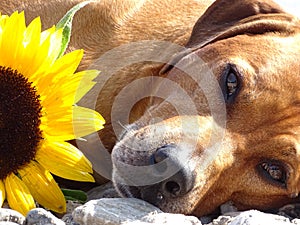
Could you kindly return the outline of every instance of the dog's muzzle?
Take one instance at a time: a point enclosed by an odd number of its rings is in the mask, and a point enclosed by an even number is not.
[[[194,185],[195,177],[192,170],[186,160],[179,155],[180,151],[185,151],[173,144],[167,144],[155,150],[148,158],[149,167],[152,167],[149,171],[144,173],[139,179],[146,183],[156,176],[161,178],[159,181],[152,184],[135,186],[131,184],[126,184],[126,178],[122,177],[121,173],[128,178],[128,174],[133,172],[123,170],[118,172],[114,182],[117,189],[123,197],[133,197],[142,199],[155,205],[159,206],[162,201],[168,200],[171,198],[177,198],[183,196],[189,192]],[[123,182],[117,182],[120,178]]]

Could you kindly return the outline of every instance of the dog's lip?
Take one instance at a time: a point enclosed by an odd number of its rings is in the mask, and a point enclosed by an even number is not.
[[[117,183],[115,186],[118,191],[123,197],[130,198],[137,198],[141,199],[142,195],[141,197],[141,189],[139,187],[126,185],[124,184]]]
[[[140,187],[134,186],[125,185],[121,184],[117,184],[116,187],[119,192],[120,192],[123,197],[131,197],[142,199],[144,199],[145,195],[145,192],[148,192],[151,187],[149,186]],[[159,191],[158,193],[157,196],[158,200],[162,194],[161,195]]]
[[[151,186],[147,186],[141,187],[131,186],[118,184],[115,186],[121,195],[122,197],[131,198],[136,198],[141,199],[152,204],[153,205],[157,207],[165,200],[165,196],[159,190],[156,194],[156,192],[151,190],[152,188]]]

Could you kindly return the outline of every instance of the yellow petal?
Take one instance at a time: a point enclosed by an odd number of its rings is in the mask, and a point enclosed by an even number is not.
[[[56,32],[56,28],[57,27],[53,26],[48,29],[44,30],[41,34],[41,43],[42,43],[49,37],[54,33]]]
[[[62,213],[66,211],[66,204],[64,196],[57,184],[53,178],[49,171],[46,170],[40,165],[36,162],[33,161],[27,165],[22,169],[18,171],[22,179],[27,186],[35,200],[44,207],[59,213]]]
[[[61,80],[66,81],[64,80],[70,81],[80,62],[83,56],[83,50],[76,50],[74,51],[69,53],[63,56],[54,62],[54,64],[49,68],[48,69],[47,73],[43,74],[43,79],[39,79],[41,80],[36,84],[38,89],[39,90],[41,95],[45,95],[45,94],[49,93],[49,90],[55,90],[55,89],[59,90],[59,87],[56,85],[62,83]]]
[[[12,68],[15,64],[15,59],[18,49],[22,44],[23,35],[26,27],[25,24],[25,19],[24,14],[23,12],[19,14],[19,13],[15,12],[8,18],[5,25],[2,33],[1,52],[0,59],[1,65]]]
[[[36,71],[39,66],[40,62],[36,60],[36,58],[40,58],[41,56],[38,51],[39,49],[40,38],[41,28],[41,22],[39,17],[38,17],[34,19],[24,31],[23,34],[23,39],[21,43],[21,45],[16,47],[18,51],[18,52],[15,58],[13,65],[11,65],[11,68],[15,69],[26,77],[27,77]]]
[[[35,87],[40,79],[45,79],[45,74],[47,74],[52,66],[55,62],[60,51],[60,49],[61,48],[57,47],[61,45],[62,35],[62,30],[60,30],[53,32],[51,28],[48,33],[41,33],[41,41],[39,49],[37,51],[38,58],[36,58],[40,61],[38,63],[36,59],[35,65],[36,64],[38,65],[38,69],[35,73],[31,75],[33,83],[34,83]]]
[[[36,159],[43,167],[47,169],[52,173],[58,176],[63,178],[72,180],[90,182],[94,182],[94,179],[90,173],[93,172],[91,164],[81,151],[69,143],[65,142],[52,142],[44,141],[41,147],[37,152]]]
[[[17,176],[13,173],[11,174],[5,178],[4,183],[6,191],[7,199],[8,202],[10,207],[15,210],[20,212],[21,214],[26,215],[28,211],[36,207],[35,206],[34,200],[32,196],[24,182]]]
[[[5,199],[5,188],[3,183],[0,179],[0,208],[2,206]]]
[[[2,40],[3,38],[2,39],[3,32],[7,23],[7,22],[9,18],[7,15],[2,15],[0,21],[0,46],[2,46]],[[2,59],[0,55],[0,62],[2,62]]]
[[[51,89],[47,88],[48,89],[43,90],[43,94],[44,98],[41,98],[41,103],[43,107],[47,109],[48,115],[52,111],[57,109],[57,106],[63,107],[64,106],[70,106],[76,103],[78,98],[80,98],[84,95],[94,86],[95,82],[91,81],[98,75],[99,72],[95,70],[91,70],[89,71],[84,71],[73,74],[67,76],[63,79],[59,79],[55,84],[53,83]]]
[[[78,49],[64,55],[60,58],[55,61],[55,63],[51,69],[51,71],[49,71],[53,77],[52,77],[55,82],[56,82],[60,79],[67,79],[67,76],[74,73],[77,69],[80,62],[83,57],[83,51],[82,49]],[[57,74],[59,75],[55,75],[55,74]]]
[[[60,110],[57,115],[56,120],[48,120],[46,126],[42,128],[46,136],[51,137],[57,140],[69,140],[79,138],[90,134],[99,130],[103,128],[105,121],[101,115],[95,111],[87,108],[76,106],[71,107],[73,108],[69,108],[69,110],[64,112],[64,116]],[[55,112],[52,112],[53,116],[55,115]]]
[[[87,71],[82,71],[78,73],[82,73],[82,78],[78,87],[77,88],[75,100],[74,102],[77,103],[88,91],[92,89],[92,87],[97,83],[93,81],[98,75],[99,73],[99,71],[95,70],[89,70]]]

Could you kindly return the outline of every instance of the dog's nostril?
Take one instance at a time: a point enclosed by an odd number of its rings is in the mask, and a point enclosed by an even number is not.
[[[181,190],[180,186],[177,182],[173,181],[168,181],[167,183],[166,181],[165,187],[165,191],[166,191],[171,194],[176,196],[180,194],[180,190]]]

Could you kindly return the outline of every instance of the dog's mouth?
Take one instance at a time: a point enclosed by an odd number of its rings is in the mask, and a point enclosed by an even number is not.
[[[150,203],[154,205],[155,206],[160,207],[165,203],[170,201],[171,200],[175,200],[180,197],[183,197],[192,190],[193,184],[189,185],[188,189],[184,190],[181,189],[184,188],[179,185],[177,181],[176,181],[169,180],[164,182],[155,184],[154,185],[140,186],[130,186],[128,185],[115,182],[115,187],[116,189],[122,197],[131,198],[136,198],[141,199]]]
[[[122,197],[131,198],[136,198],[141,199],[153,205],[162,209],[163,209],[163,205],[170,200],[172,200],[170,198],[165,196],[162,192],[163,191],[158,191],[154,190],[153,186],[149,186],[139,187],[131,186],[117,185],[117,190],[121,193]],[[175,197],[172,199],[176,199]]]
[[[116,183],[115,181],[115,187],[119,193],[120,193],[122,197],[129,198],[137,198],[142,199],[141,193],[141,189],[139,187],[133,186],[128,186],[120,183]]]
[[[152,186],[142,186],[144,187],[131,186],[123,185],[119,183],[115,185],[115,187],[121,195],[122,197],[129,198],[136,198],[141,199],[150,203],[154,205],[159,207],[160,203],[165,199],[164,195],[160,192],[156,192]]]

